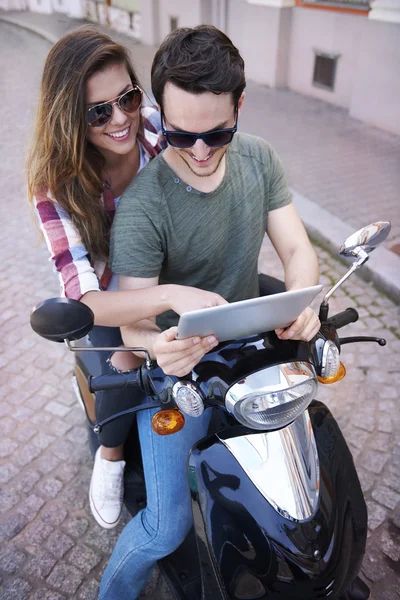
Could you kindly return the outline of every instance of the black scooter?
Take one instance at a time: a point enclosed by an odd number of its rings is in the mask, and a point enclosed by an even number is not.
[[[374,341],[385,346],[385,339],[369,337],[338,338],[337,330],[358,319],[357,310],[350,308],[332,317],[328,316],[330,296],[353,272],[368,260],[369,253],[386,238],[390,230],[390,222],[378,222],[362,229],[346,240],[339,252],[356,259],[349,271],[326,295],[320,307],[321,330],[312,343],[280,340],[271,332],[222,343],[204,357],[186,378],[166,376],[148,355],[144,365],[132,373],[98,376],[95,349],[81,340],[93,327],[93,314],[85,304],[61,298],[44,301],[31,314],[31,325],[35,332],[52,341],[65,341],[69,349],[76,352],[76,387],[92,428],[93,451],[97,446],[96,434],[110,420],[124,415],[119,413],[101,423],[94,423],[94,393],[99,390],[137,385],[147,394],[148,402],[128,412],[159,407],[152,425],[160,434],[173,433],[184,424],[184,414],[200,415],[207,406],[214,409],[208,436],[194,446],[189,456],[188,473],[195,525],[181,547],[158,564],[177,600],[277,600],[288,599],[315,600],[325,598],[345,600],[367,600],[370,591],[358,575],[365,549],[367,532],[366,506],[351,454],[336,421],[326,406],[314,399],[318,380],[327,384],[341,379],[345,372],[340,359],[341,346],[349,342]],[[137,433],[133,426],[126,448],[125,503],[133,516],[146,503],[146,496]],[[81,339],[80,347],[70,343]]]

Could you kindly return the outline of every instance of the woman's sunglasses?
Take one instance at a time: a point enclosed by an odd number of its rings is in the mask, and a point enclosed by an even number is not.
[[[101,127],[109,123],[112,117],[113,109],[114,104],[118,104],[119,108],[126,113],[130,113],[135,111],[140,107],[142,102],[143,92],[136,84],[133,88],[125,92],[119,96],[107,102],[99,104],[88,109],[87,118],[89,127]]]
[[[171,130],[166,130],[163,125],[164,119],[163,113],[161,111],[162,131],[169,145],[178,148],[188,148],[194,146],[197,140],[200,139],[209,147],[217,147],[227,145],[232,141],[233,137],[237,130],[238,112],[236,108],[235,117],[235,122],[233,128],[217,129],[202,133],[195,133]]]

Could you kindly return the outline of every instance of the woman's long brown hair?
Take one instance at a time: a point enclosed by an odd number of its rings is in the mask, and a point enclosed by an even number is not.
[[[48,191],[69,214],[93,260],[98,259],[107,260],[109,253],[109,239],[110,227],[101,198],[104,186],[101,177],[104,160],[99,151],[87,141],[86,82],[90,76],[114,64],[124,64],[133,83],[138,83],[126,49],[92,27],[85,26],[67,33],[53,46],[46,60],[39,95],[35,130],[27,161],[29,198],[31,203],[39,191]]]

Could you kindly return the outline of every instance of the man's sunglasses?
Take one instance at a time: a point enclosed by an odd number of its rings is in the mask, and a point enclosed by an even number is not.
[[[114,104],[118,104],[119,108],[126,113],[130,113],[135,111],[140,107],[142,102],[143,92],[136,84],[133,88],[125,92],[119,96],[107,102],[99,104],[88,109],[87,118],[89,127],[101,127],[109,123],[112,117],[113,109]]]
[[[169,145],[178,148],[188,148],[194,146],[197,140],[200,139],[209,147],[217,147],[227,145],[232,141],[233,137],[237,130],[238,111],[236,108],[235,115],[235,122],[233,128],[218,129],[212,130],[202,133],[194,133],[182,131],[166,130],[164,127],[164,116],[161,111],[162,131]]]

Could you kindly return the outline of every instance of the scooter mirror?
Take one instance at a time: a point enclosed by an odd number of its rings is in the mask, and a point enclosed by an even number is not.
[[[342,256],[359,256],[358,251],[361,249],[368,253],[370,253],[386,239],[391,229],[391,223],[387,221],[378,221],[367,226],[359,230],[346,239],[339,251]]]
[[[66,298],[51,298],[40,303],[31,313],[30,322],[32,329],[39,335],[50,341],[62,342],[66,339],[70,341],[79,339],[87,335],[93,327],[94,321],[94,315],[91,309],[84,304],[78,301]]]

